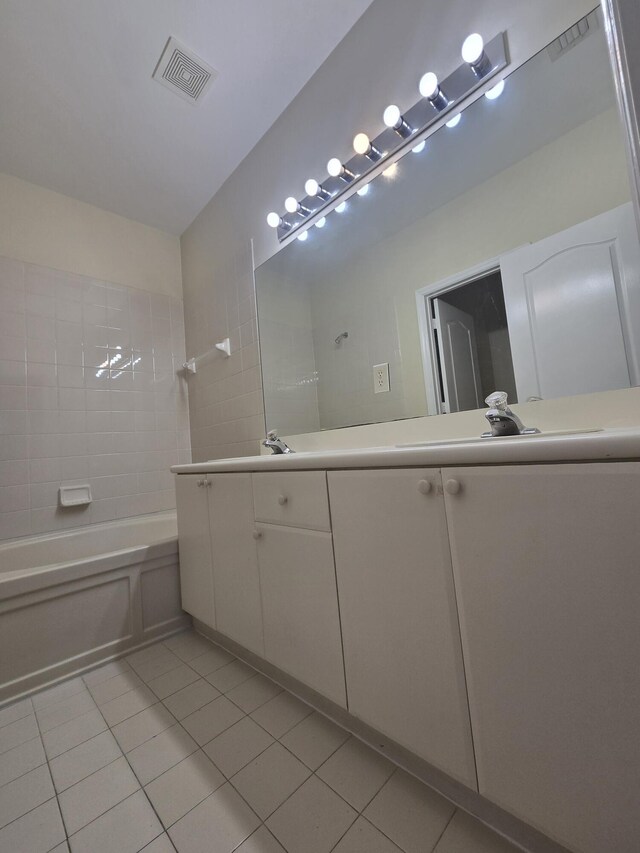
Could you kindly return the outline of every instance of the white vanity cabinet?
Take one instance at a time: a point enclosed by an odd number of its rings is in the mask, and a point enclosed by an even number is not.
[[[440,473],[438,468],[328,472],[349,707],[351,713],[472,788],[477,786],[455,597]]]
[[[215,627],[212,555],[209,527],[208,494],[211,475],[199,474],[184,474],[176,477],[176,497],[182,608],[186,611],[206,624]]]
[[[640,837],[640,664],[640,462],[446,468],[443,477],[462,636],[480,793],[572,849],[586,853],[636,853]]]

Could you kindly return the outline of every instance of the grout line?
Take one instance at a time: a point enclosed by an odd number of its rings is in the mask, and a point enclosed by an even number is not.
[[[51,769],[49,757],[47,753],[37,717],[34,709],[34,714],[43,749],[44,750],[46,763],[52,787],[54,792],[54,796],[65,836],[65,840],[68,842],[69,835],[65,819],[60,804]]]
[[[32,767],[10,780],[1,784],[0,786],[0,790],[35,769],[44,765],[47,761],[46,755],[40,734],[38,733],[37,735],[24,742],[13,747],[1,754],[0,755],[0,762],[11,752],[16,749],[19,749],[36,740],[39,740],[41,744],[45,758],[42,762],[34,767]]]

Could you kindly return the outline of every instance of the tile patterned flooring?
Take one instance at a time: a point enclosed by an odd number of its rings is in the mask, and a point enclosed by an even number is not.
[[[0,710],[0,853],[137,853],[331,853],[515,853],[515,848],[268,679],[197,634],[189,630]]]

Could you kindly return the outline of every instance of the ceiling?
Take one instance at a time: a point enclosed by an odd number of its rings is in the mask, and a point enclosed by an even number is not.
[[[4,172],[177,235],[182,233],[333,50],[373,0],[225,0],[0,0],[0,172]],[[219,75],[201,103],[188,103],[151,79],[166,40],[172,35],[206,61]]]

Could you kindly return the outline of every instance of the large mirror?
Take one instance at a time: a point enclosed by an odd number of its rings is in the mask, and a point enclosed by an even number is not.
[[[513,403],[628,387],[640,382],[640,248],[630,198],[623,132],[618,114],[601,12],[595,11],[506,78],[500,97],[482,97],[463,112],[457,126],[444,126],[368,185],[366,194],[352,196],[342,210],[329,213],[323,228],[312,227],[305,242],[294,240],[255,271],[267,428],[291,434],[479,408],[488,392],[505,389]]]

